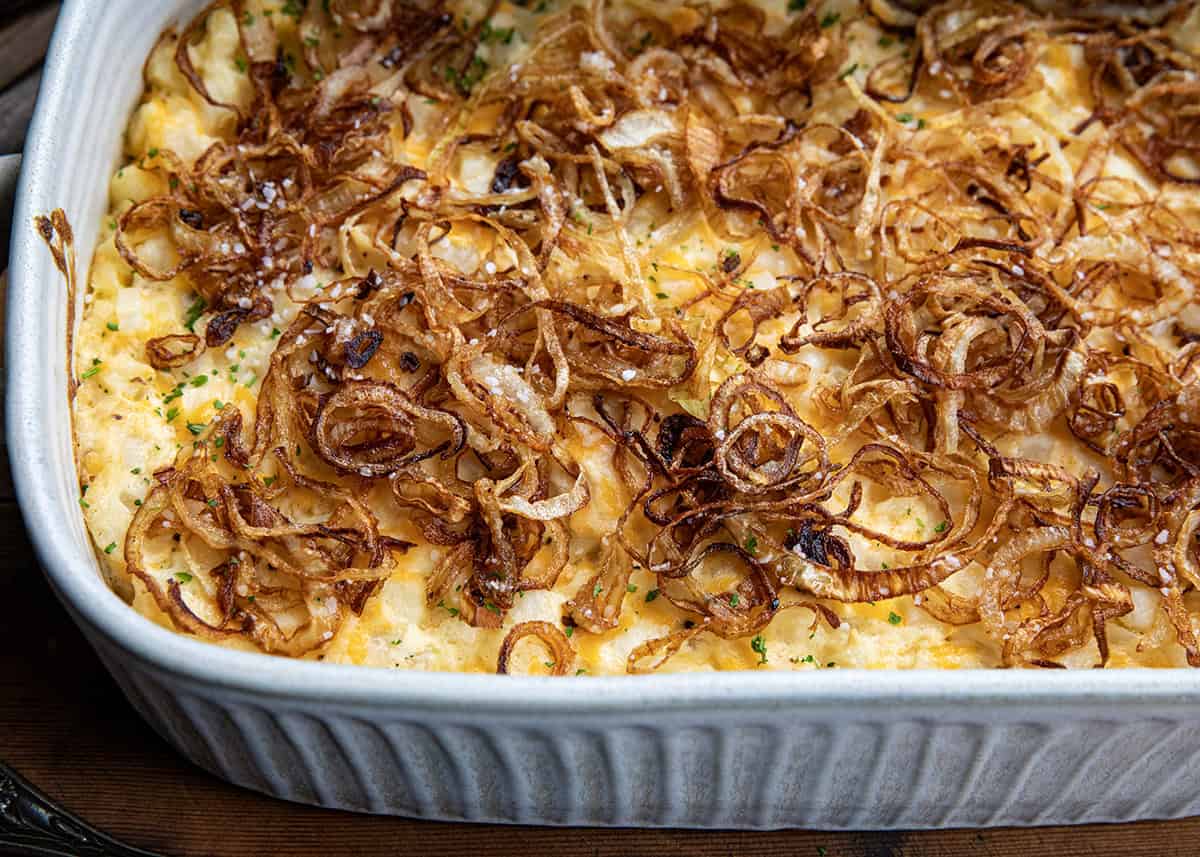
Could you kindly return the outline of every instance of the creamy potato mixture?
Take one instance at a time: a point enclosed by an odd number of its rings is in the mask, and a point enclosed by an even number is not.
[[[1190,346],[1200,327],[1194,147],[1157,117],[1197,114],[1197,15],[1177,11],[1123,24],[995,3],[878,17],[856,3],[760,0],[748,6],[626,2],[453,2],[444,7],[254,0],[213,6],[187,28],[167,33],[145,64],[145,92],[130,121],[91,268],[75,348],[74,417],[85,520],[115,588],[149,619],[227,645],[342,663],[434,670],[578,674],[660,670],[1154,666],[1187,665],[1195,544],[1189,485],[1200,469],[1189,421],[1197,409]]]

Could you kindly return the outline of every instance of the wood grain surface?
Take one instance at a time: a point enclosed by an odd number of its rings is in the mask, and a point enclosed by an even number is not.
[[[1082,857],[1089,855],[1157,857],[1200,854],[1200,819],[1161,823],[1017,830],[851,833],[792,831],[767,833],[529,828],[450,824],[356,815],[288,804],[230,786],[184,761],[138,719],[52,594],[36,564],[15,502],[6,457],[0,459],[0,758],[68,810],[128,844],[179,857],[351,855],[510,855],[719,856],[770,855],[793,857],[941,857],[972,854],[981,857]],[[0,2],[0,153],[20,150],[36,92],[40,64],[58,3]]]

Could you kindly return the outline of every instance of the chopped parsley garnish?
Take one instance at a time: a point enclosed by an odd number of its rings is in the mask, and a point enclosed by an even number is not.
[[[190,380],[191,387],[199,387],[205,385],[208,380],[208,376],[204,374],[198,374]]]
[[[298,20],[301,16],[303,12],[302,5],[294,0],[287,0],[279,11],[286,16],[292,17]]]
[[[740,601],[740,596],[736,593],[732,593],[729,598],[729,603],[731,607],[737,607]]]
[[[853,63],[842,72],[839,74],[838,79],[843,80],[851,75],[856,71],[858,67],[858,63]]]
[[[159,153],[159,149],[155,147],[149,149],[147,153],[148,157],[153,158],[157,157]]]
[[[653,589],[648,591],[645,597],[645,602],[648,603],[652,602],[658,597],[659,593],[659,589]]]
[[[627,593],[636,593],[638,590],[638,586],[631,583],[627,585]]]
[[[185,314],[184,325],[189,331],[194,332],[194,326],[196,322],[201,316],[208,305],[203,297],[198,296],[188,308]]]
[[[894,43],[894,38],[885,35],[880,37],[878,41],[879,47],[886,48],[892,46]]]
[[[841,16],[839,12],[831,12],[823,16],[820,22],[820,26],[823,28],[828,28],[833,26],[840,20]]]
[[[753,637],[750,644],[752,650],[759,655],[760,659],[758,662],[761,665],[766,664],[768,660],[767,655],[767,644],[763,636],[760,634]]]
[[[177,572],[174,576],[177,581],[185,584],[191,582],[193,577],[190,573],[186,572]]]
[[[807,6],[808,0],[788,0],[788,4],[787,8],[789,12],[796,12],[804,10]]]
[[[174,420],[174,418],[178,416],[179,412],[179,407],[173,407],[168,410],[165,417],[166,421],[170,422]]]
[[[102,362],[97,358],[93,360],[93,364],[89,369],[82,373],[81,378],[84,379],[88,379],[99,373],[102,367]]]
[[[249,68],[245,59],[241,57],[235,57],[234,62],[235,66],[240,73],[246,73]]]
[[[565,628],[564,634],[569,638],[573,636],[574,626],[568,624]]]
[[[507,28],[499,28],[493,27],[489,21],[484,21],[481,27],[480,36],[480,40],[485,43],[493,41],[505,44],[510,44],[515,34],[515,28],[511,27]]]
[[[598,581],[593,588],[593,597],[598,597],[604,589]]]
[[[935,532],[940,533],[945,532],[948,528],[948,522],[943,520],[937,524],[934,528]]]
[[[119,324],[115,322],[108,322],[105,327],[110,331],[115,332],[119,330]]]
[[[751,535],[746,539],[745,546],[748,553],[755,555],[757,551],[757,540],[755,536]]]
[[[888,622],[893,625],[900,625],[903,621],[901,616],[900,616],[894,612],[889,611],[888,618]]]
[[[193,423],[189,422],[187,425],[188,430],[194,435],[200,435],[207,427],[207,423]]]
[[[115,542],[110,542],[104,549],[105,554],[111,554],[115,550],[117,546]]]

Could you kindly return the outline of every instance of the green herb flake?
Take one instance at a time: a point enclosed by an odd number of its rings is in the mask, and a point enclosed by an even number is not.
[[[245,59],[241,57],[235,57],[234,62],[235,66],[240,73],[246,73],[249,68]]]
[[[768,660],[767,655],[767,644],[765,638],[760,634],[752,638],[750,644],[752,651],[758,654],[760,658],[758,665],[766,664]]]
[[[204,374],[198,374],[190,380],[191,387],[200,387],[204,385],[208,382],[208,376]]]
[[[174,577],[178,582],[186,584],[192,581],[193,577],[190,573],[186,572],[179,572],[174,575]]]
[[[602,585],[598,582],[594,585],[593,592],[593,597],[597,597],[602,593],[603,589]]]
[[[789,12],[796,12],[804,10],[808,4],[808,0],[788,0],[787,8]]]
[[[282,14],[293,18],[299,20],[302,15],[303,11],[302,5],[294,0],[287,0],[280,10]]]
[[[203,297],[198,296],[189,306],[185,314],[184,325],[189,331],[194,332],[194,326],[201,316],[208,305]]]
[[[117,545],[115,542],[110,542],[104,549],[105,554],[111,554],[116,549]]]
[[[842,72],[838,75],[838,80],[843,80],[851,75],[856,71],[858,67],[858,63],[853,63]]]
[[[821,28],[829,28],[835,25],[840,19],[842,15],[838,12],[831,12],[823,16],[820,22]]]
[[[945,532],[948,528],[948,522],[943,520],[937,524],[934,528],[935,532],[940,533]]]
[[[200,435],[207,427],[207,423],[193,423],[189,422],[187,425],[188,430],[194,435]]]
[[[569,638],[573,636],[574,626],[566,626],[564,632],[565,636]]]
[[[627,593],[636,593],[638,590],[638,586],[631,583],[627,585]]]
[[[878,46],[882,48],[886,48],[890,47],[894,44],[894,40],[892,37],[884,35],[886,36],[881,36],[878,40]]]
[[[756,555],[757,549],[757,541],[756,537],[752,535],[747,538],[745,543],[745,547],[748,553],[752,555]]]
[[[102,367],[102,362],[98,358],[93,360],[93,364],[89,369],[82,373],[81,378],[86,380],[94,376],[99,373]]]
[[[171,407],[166,413],[165,418],[167,422],[171,422],[178,416],[179,412],[179,407]]]
[[[738,607],[740,600],[740,596],[736,593],[732,593],[729,598],[729,603],[731,607]]]
[[[106,324],[106,328],[110,331],[115,332],[119,330],[119,324],[115,322],[110,322]]]
[[[653,589],[648,591],[645,597],[645,602],[648,603],[652,602],[658,597],[659,593],[659,589]]]
[[[900,616],[894,612],[889,611],[888,618],[888,622],[893,625],[900,625],[903,621],[901,616]]]

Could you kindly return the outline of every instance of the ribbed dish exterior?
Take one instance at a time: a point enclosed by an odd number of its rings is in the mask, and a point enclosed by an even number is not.
[[[26,153],[15,221],[6,338],[8,443],[16,488],[31,536],[52,583],[136,708],[159,733],[195,763],[235,783],[286,799],[354,810],[447,819],[543,824],[764,828],[801,826],[831,829],[1050,824],[1175,817],[1200,813],[1195,764],[1200,752],[1200,678],[1195,671],[863,673],[854,670],[561,679],[409,673],[298,662],[223,649],[167,631],[136,614],[104,584],[81,518],[70,428],[63,342],[67,313],[61,280],[32,225],[34,216],[62,206],[76,229],[82,278],[107,203],[106,180],[117,161],[123,129],[140,90],[140,65],[164,26],[194,12],[203,1],[66,0],[47,65]]]
[[[837,719],[801,703],[786,712],[644,712],[639,715],[518,720],[450,709],[436,716],[314,699],[287,701],[252,698],[215,686],[197,686],[101,643],[98,650],[133,704],[154,729],[196,764],[233,783],[287,800],[349,810],[437,819],[530,824],[723,828],[879,829],[1064,824],[1182,817],[1200,812],[1192,764],[1200,752],[1200,723],[1160,717],[1125,719],[1076,718],[1066,709],[1052,720],[999,717],[956,718],[949,709],[920,718],[884,710],[849,712]]]

